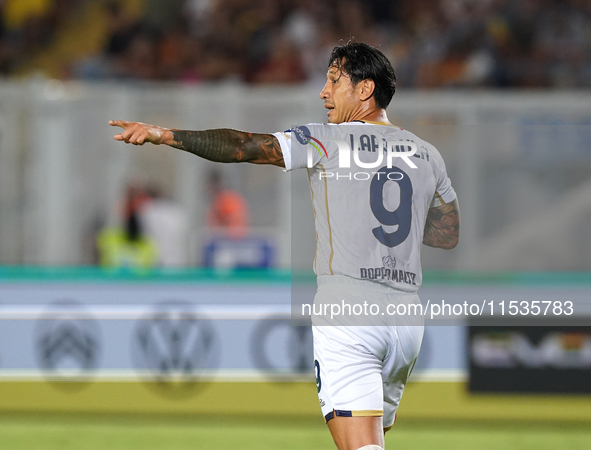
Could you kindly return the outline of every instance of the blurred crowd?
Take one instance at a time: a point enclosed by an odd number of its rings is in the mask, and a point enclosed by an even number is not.
[[[83,6],[84,1],[70,0],[0,0],[0,11],[2,20],[0,22],[0,75],[11,75],[23,63],[49,45],[55,36],[59,29],[71,14]]]
[[[136,177],[128,182],[122,197],[115,207],[119,223],[104,226],[105,218],[99,217],[90,230],[91,243],[94,262],[109,268],[144,269],[155,267],[186,267],[194,259],[190,253],[201,251],[191,246],[191,233],[187,211],[162,190],[158,185]],[[204,239],[203,255],[198,255],[206,266],[219,265],[217,264],[267,267],[270,261],[261,262],[260,258],[245,255],[245,245],[250,247],[246,253],[253,253],[253,247],[261,247],[260,242],[249,240],[249,206],[242,194],[227,187],[224,183],[222,172],[212,171],[207,177],[207,194],[210,198],[206,214],[206,224],[207,232]]]
[[[143,15],[135,17],[128,13],[123,0],[104,2],[108,21],[108,29],[102,54],[74,63],[68,72],[70,77],[88,79],[174,80],[189,83],[198,83],[205,80],[235,79],[254,84],[270,83],[281,84],[321,81],[325,75],[328,55],[333,46],[351,37],[378,46],[393,62],[401,85],[416,88],[467,86],[506,87],[591,87],[591,0],[250,0],[144,0]],[[4,24],[0,46],[4,56],[14,34]],[[68,3],[68,0],[34,0],[43,3]],[[4,0],[4,15],[6,23],[6,9],[11,0]],[[3,73],[10,73],[10,68],[2,64]]]
[[[94,261],[105,267],[113,268],[146,269],[154,267],[180,267],[188,265],[188,218],[183,208],[169,197],[164,195],[161,189],[155,185],[148,185],[138,180],[132,180],[127,186],[123,197],[116,207],[120,223],[114,226],[101,227],[93,231]]]

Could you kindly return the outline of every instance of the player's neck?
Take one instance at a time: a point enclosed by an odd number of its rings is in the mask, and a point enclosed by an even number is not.
[[[380,123],[391,125],[388,119],[385,109],[377,108],[376,109],[368,110],[361,114],[356,120],[369,122]]]

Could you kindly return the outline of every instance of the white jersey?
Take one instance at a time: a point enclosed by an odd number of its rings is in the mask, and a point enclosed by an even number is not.
[[[341,275],[382,283],[404,292],[416,292],[422,282],[420,253],[428,208],[453,201],[456,197],[440,154],[435,147],[408,131],[395,126],[364,122],[351,122],[340,124],[308,124],[283,133],[274,133],[280,143],[287,171],[306,167],[309,175],[315,218],[317,244],[314,268],[316,275]],[[393,157],[388,168],[387,142],[404,141],[416,144],[416,154],[404,158]],[[337,138],[346,143],[351,154],[350,167],[344,167],[342,149],[332,138]],[[383,162],[373,168],[363,167],[375,164],[379,159]],[[411,149],[400,146],[398,152]],[[406,161],[412,161],[413,169]]]

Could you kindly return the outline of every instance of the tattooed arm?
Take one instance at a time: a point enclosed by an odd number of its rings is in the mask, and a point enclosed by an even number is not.
[[[137,122],[113,121],[108,123],[113,126],[118,126],[124,129],[120,134],[113,136],[117,140],[136,145],[142,145],[147,142],[155,144],[165,144],[194,154],[211,161],[227,163],[238,162],[248,162],[256,164],[270,164],[285,168],[282,152],[278,141],[273,135],[243,132],[229,129],[220,129],[197,131],[173,130]]]
[[[423,244],[428,246],[446,249],[452,249],[457,245],[459,238],[460,221],[459,212],[459,206],[456,198],[451,202],[437,207],[429,208],[424,231]]]

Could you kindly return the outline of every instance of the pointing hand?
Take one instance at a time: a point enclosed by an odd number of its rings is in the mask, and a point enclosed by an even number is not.
[[[117,126],[123,128],[123,131],[119,134],[114,135],[114,139],[120,141],[136,145],[142,145],[147,142],[150,142],[157,145],[162,144],[166,144],[171,141],[173,137],[171,132],[168,129],[139,122],[131,122],[119,120],[112,120],[108,122],[112,126]]]

